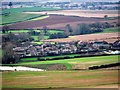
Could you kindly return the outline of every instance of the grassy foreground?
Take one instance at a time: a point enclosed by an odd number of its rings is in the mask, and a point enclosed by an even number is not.
[[[111,86],[117,85],[118,81],[118,71],[116,70],[95,70],[93,71],[52,71],[36,72],[3,72],[3,78],[2,76],[3,84],[3,88],[92,88],[100,86],[104,86],[102,87],[106,86],[104,85]]]

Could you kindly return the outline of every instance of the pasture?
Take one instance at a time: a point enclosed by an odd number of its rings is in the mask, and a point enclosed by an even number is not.
[[[43,65],[47,64],[45,65],[50,64],[62,64],[66,66],[68,70],[69,69],[73,69],[76,68],[76,65],[78,69],[86,69],[91,66],[102,65],[106,64],[117,63],[118,61],[118,56],[120,55],[113,55],[111,56],[101,56],[91,57],[77,58],[68,59],[54,60],[50,61],[49,59],[49,61],[45,60],[47,61],[43,61],[29,62],[21,62],[17,64],[12,64],[14,65],[27,66],[27,65],[31,66],[40,65],[45,64]],[[30,61],[35,60],[36,60],[36,58],[33,58],[29,59],[23,59],[24,61],[27,60],[25,61],[30,60],[28,61],[32,60]]]
[[[66,88],[95,88],[99,87],[108,88],[118,88],[118,70],[96,70],[90,71],[86,70],[84,71],[53,71],[35,72],[27,72],[23,71],[19,72],[3,72],[2,75],[2,82],[3,88],[35,88],[43,88],[50,89],[55,88],[53,89]]]

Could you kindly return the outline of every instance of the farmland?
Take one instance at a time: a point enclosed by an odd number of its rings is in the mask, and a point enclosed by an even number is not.
[[[6,9],[2,11],[3,14],[6,13],[10,13],[8,15],[2,15],[2,24],[0,21],[0,24],[6,25],[4,24],[10,24],[24,21],[33,20],[31,19],[36,20],[38,20],[43,19],[48,17],[44,15],[39,15],[41,14],[37,15],[33,14],[27,14],[22,12],[31,11],[42,11],[53,10],[57,10],[59,9],[49,8],[41,8],[37,7],[39,8],[35,7],[30,7],[32,8],[16,8]]]
[[[56,14],[65,15],[74,16],[87,17],[93,17],[100,18],[104,18],[105,15],[108,15],[108,17],[118,17],[118,11],[116,10],[62,10],[58,11],[52,11],[38,12],[27,12],[25,13],[32,14],[46,14],[44,13],[51,14]]]
[[[79,68],[77,69],[85,69],[91,66],[100,65],[106,64],[117,63],[118,61],[118,55],[115,55],[111,56],[103,56],[93,57],[79,58],[65,59],[50,61],[44,61],[30,62],[23,62],[16,64],[13,65],[21,65],[26,66],[27,65],[32,66],[46,64],[62,64],[66,65],[67,69],[71,69],[73,65],[74,67],[76,64]],[[30,60],[28,61],[32,60],[30,61],[35,60],[36,60],[36,58],[33,58],[29,59],[23,59],[24,61],[27,60],[25,61]]]
[[[39,57],[41,59],[47,59],[45,60],[50,59],[55,59],[59,58],[68,57],[81,56],[78,54],[71,54],[67,55],[63,55],[55,56],[51,56]],[[35,61],[38,61],[38,58],[36,57],[34,58],[25,58],[21,59],[22,62],[33,61],[31,60]]]
[[[2,28],[2,25],[7,25],[9,29],[5,28],[7,30],[0,31],[0,35],[3,36],[3,50],[0,49],[0,59],[2,56],[2,51],[4,50],[3,66],[12,66],[12,67],[16,66],[36,68],[45,70],[42,72],[18,71],[14,69],[13,71],[2,72],[3,77],[2,78],[2,87],[5,88],[45,88],[49,89],[56,88],[56,89],[61,88],[91,88],[104,87],[109,88],[107,87],[117,88],[118,80],[118,69],[115,65],[119,63],[118,58],[120,55],[118,55],[119,51],[119,42],[113,43],[120,38],[118,35],[120,33],[118,29],[118,12],[115,10],[75,10],[62,10],[54,8],[50,8],[32,7],[27,8],[21,7],[23,8],[16,8],[4,9],[2,15],[3,20],[0,24]],[[89,32],[93,34],[81,35],[87,33],[79,33],[81,27],[79,26],[84,23],[89,25],[93,24],[93,27],[88,27],[92,30],[102,29],[100,33],[93,32]],[[75,34],[72,33],[67,36],[66,31],[67,31],[66,25],[70,25],[75,33]],[[113,63],[115,67],[111,66],[106,68],[96,68],[99,70],[91,70],[90,67],[99,67],[112,64]],[[99,23],[104,26],[100,27],[99,28],[99,24],[96,28],[93,23]],[[58,37],[57,36],[61,36],[65,34],[68,38]],[[107,54],[108,51],[112,55],[100,56]],[[50,39],[51,36],[53,36],[58,39]],[[102,44],[98,42],[91,42],[94,41],[98,41],[102,41]],[[115,53],[117,55],[113,55],[112,48]],[[69,27],[68,33],[71,32]],[[103,17],[107,14],[107,18]],[[9,15],[4,15],[7,13]]]
[[[90,24],[88,23],[103,22],[118,22],[118,20],[117,19],[111,20],[100,19],[94,18],[80,17],[70,16],[56,15],[49,15],[49,17],[42,20],[38,20],[30,21],[21,22],[14,24],[8,26],[12,29],[20,29],[35,28],[39,28],[39,29],[43,27],[44,26],[46,26],[51,29],[57,29],[64,30],[65,29],[65,25],[67,24],[71,24],[72,26],[76,26],[78,24],[82,23],[86,23]]]
[[[116,70],[95,70],[93,71],[53,71],[37,72],[3,72],[2,82],[3,84],[3,88],[48,88],[46,89],[55,88],[87,88],[92,88],[101,87],[108,88],[110,86],[112,88],[118,88],[118,71]]]
[[[96,34],[95,34],[81,35],[71,36],[68,38],[60,39],[56,39],[44,40],[47,41],[60,42],[64,42],[62,41],[67,42],[80,40],[84,41],[88,41],[92,40],[90,41],[95,40],[104,40],[109,42],[113,42],[117,40],[119,38],[118,34],[120,33],[116,32],[118,33],[106,33],[100,34],[102,33],[98,34],[100,33]]]
[[[25,14],[23,13],[21,17],[21,13],[11,13],[10,16],[2,16],[2,24],[9,24],[19,22],[26,21],[32,18],[43,17],[45,16],[31,14]],[[17,16],[17,18],[14,17]]]

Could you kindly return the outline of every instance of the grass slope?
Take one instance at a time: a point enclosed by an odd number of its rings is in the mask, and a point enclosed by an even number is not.
[[[92,71],[53,71],[37,72],[7,72],[3,72],[2,76],[2,82],[3,88],[91,88],[99,86],[109,85],[112,86],[117,85],[118,81],[118,71],[116,70],[96,70]]]

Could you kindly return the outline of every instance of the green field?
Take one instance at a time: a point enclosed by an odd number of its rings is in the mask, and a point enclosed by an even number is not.
[[[0,58],[2,58],[2,49],[0,49]]]
[[[47,59],[45,60],[50,59],[59,58],[68,57],[81,56],[78,54],[71,54],[69,55],[63,55],[55,56],[51,56],[39,57],[41,59]],[[37,57],[33,58],[22,58],[21,60],[22,62],[33,61],[38,61]]]
[[[46,11],[57,10],[59,9],[51,8],[46,8],[34,7],[30,7],[28,8],[17,8],[5,9],[1,12],[4,14],[5,13],[9,13],[10,11],[10,14],[6,16],[5,15],[1,15],[2,19],[1,17],[2,21],[1,23],[0,21],[0,24],[4,25],[8,24],[17,23],[15,22],[20,22],[28,20],[32,19],[30,20],[37,20],[46,18],[49,16],[38,15],[34,14],[30,14],[24,13],[22,12],[36,11]]]
[[[120,32],[120,28],[119,27],[116,27],[112,28],[107,28],[103,30],[104,31],[99,33],[111,33]]]
[[[2,16],[2,22],[0,24],[4,24],[2,25],[7,24],[12,24],[13,23],[25,21],[31,19],[31,18],[44,17],[44,16],[32,14],[20,13],[12,13],[8,16]]]
[[[77,58],[68,59],[56,60],[49,61],[45,60],[47,61],[43,61],[29,62],[21,62],[17,64],[13,64],[16,65],[23,65],[24,66],[28,65],[31,66],[29,65],[34,66],[36,65],[47,64],[45,65],[50,64],[61,64],[66,65],[67,69],[70,69],[75,66],[79,67],[79,69],[86,69],[91,66],[100,65],[109,64],[113,63],[117,63],[118,61],[118,56],[120,56],[120,55],[114,55],[110,56],[101,56],[91,57]],[[36,60],[34,57],[33,60]],[[32,60],[31,58],[30,60]]]
[[[47,8],[35,7],[26,7],[22,8],[17,8],[5,9],[4,8],[3,13],[6,12],[32,12],[45,11],[49,11],[58,10],[60,9],[52,8]]]
[[[107,88],[116,86],[117,89],[118,77],[118,71],[116,70],[95,70],[91,71],[85,70],[87,71],[53,71],[35,72],[24,72],[26,71],[20,72],[3,72],[2,75],[2,82],[3,88],[48,88],[46,89],[57,88],[54,90],[57,90],[59,88],[89,88],[100,87]]]

